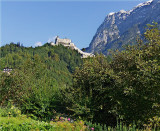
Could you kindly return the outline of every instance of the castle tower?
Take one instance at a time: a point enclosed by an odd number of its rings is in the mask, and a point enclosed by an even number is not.
[[[55,44],[58,45],[59,36],[56,36],[55,40]]]

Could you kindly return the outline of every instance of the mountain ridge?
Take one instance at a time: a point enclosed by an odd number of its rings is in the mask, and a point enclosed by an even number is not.
[[[90,44],[86,49],[87,52],[92,53],[98,52],[99,53],[108,54],[108,49],[121,49],[123,45],[126,45],[130,43],[135,43],[137,36],[141,36],[145,31],[146,24],[150,24],[154,21],[160,23],[160,0],[152,0],[142,3],[138,4],[137,6],[130,10],[129,11],[121,10],[118,12],[112,12],[108,14],[105,18],[103,22],[99,27],[96,32]]]

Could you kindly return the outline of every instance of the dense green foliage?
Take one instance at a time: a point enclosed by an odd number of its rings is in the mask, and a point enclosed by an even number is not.
[[[0,72],[0,102],[1,106],[5,106],[9,103],[18,106],[21,112],[35,119],[50,121],[53,117],[55,119],[57,115],[64,113],[73,117],[101,124],[93,125],[96,130],[106,129],[115,130],[135,130],[139,128],[144,129],[159,129],[160,113],[160,31],[155,23],[155,25],[149,25],[144,35],[145,39],[145,43],[141,39],[137,40],[138,44],[133,46],[128,46],[125,50],[113,52],[111,57],[107,57],[101,54],[94,57],[82,60],[77,52],[62,46],[50,46],[48,43],[41,47],[31,48],[26,48],[19,45],[21,44],[12,44],[1,47],[0,60],[0,68],[1,70],[6,67],[13,68],[13,72],[7,73]],[[114,128],[107,127],[107,126],[111,126]],[[133,123],[131,127],[129,125]]]
[[[136,46],[128,47],[125,51],[121,52],[119,52],[115,55],[111,64],[111,66],[117,77],[116,88],[115,87],[116,93],[116,101],[118,101],[117,110],[118,114],[124,119],[128,121],[146,121],[147,119],[157,115],[159,116],[160,106],[159,107],[160,97],[160,63],[160,59],[159,55],[160,51],[160,31],[156,26],[149,26],[145,34],[144,34],[147,41],[146,45],[140,40],[139,39],[139,44]]]
[[[142,40],[138,40],[138,45],[133,46],[129,46],[123,51],[119,51],[115,52],[112,56],[112,60],[109,62],[105,56],[101,55],[95,56],[97,57],[87,59],[81,67],[77,68],[74,74],[74,83],[73,87],[68,91],[70,95],[70,100],[72,98],[73,104],[70,110],[74,111],[74,114],[84,119],[90,120],[94,122],[105,123],[108,125],[116,125],[117,120],[115,118],[120,119],[128,124],[134,121],[138,124],[143,125],[143,123],[147,122],[149,118],[153,118],[155,116],[160,116],[160,31],[156,25],[149,25],[147,30],[144,35],[147,41],[145,44]]]
[[[0,100],[1,106],[7,104],[9,100],[12,100],[14,104],[18,105],[22,110],[23,113],[32,114],[40,118],[50,118],[53,113],[57,111],[64,112],[65,106],[60,103],[62,103],[61,98],[60,91],[67,87],[72,85],[72,72],[74,71],[75,67],[79,66],[82,62],[81,56],[77,51],[69,49],[63,46],[52,46],[48,43],[41,47],[31,48],[27,48],[23,47],[18,44],[11,43],[10,45],[6,45],[0,48],[1,49],[0,56],[1,56],[0,61],[0,70],[1,68],[0,77]],[[1,72],[6,67],[12,68],[14,70],[10,74]]]
[[[64,131],[62,130],[71,131],[81,131],[79,130],[85,131],[85,130],[87,131],[86,126],[84,126],[84,122],[82,121],[77,121],[73,123],[72,123],[68,121],[60,121],[54,122],[51,120],[50,122],[38,121],[31,119],[31,118],[21,114],[19,109],[13,106],[10,108],[0,108],[0,131],[30,131],[28,130],[37,131]]]
[[[13,131],[11,130],[18,131],[25,131],[32,130],[40,131],[38,130],[45,131],[64,131],[62,130],[69,131],[94,131],[92,130],[99,131],[113,131],[117,130],[122,131],[140,131],[147,130],[145,131],[152,130],[159,130],[159,124],[160,118],[154,117],[154,119],[149,121],[151,122],[149,124],[145,124],[143,128],[140,129],[135,127],[137,126],[133,123],[128,126],[121,122],[118,122],[116,126],[114,127],[107,126],[105,123],[105,125],[89,122],[85,122],[81,120],[79,121],[73,121],[69,119],[71,118],[61,118],[63,117],[52,119],[48,122],[41,121],[37,120],[34,120],[21,113],[21,111],[17,108],[12,105],[8,105],[8,106],[4,108],[0,108],[0,130],[5,131]]]
[[[74,109],[76,115],[80,116],[84,119],[91,120],[97,120],[94,122],[104,123],[108,123],[116,121],[116,117],[115,117],[109,112],[114,104],[114,101],[112,101],[111,94],[113,92],[114,80],[113,71],[109,69],[109,65],[106,58],[103,56],[96,56],[98,57],[88,59],[84,62],[83,66],[77,69],[74,75],[74,85],[72,90],[73,97],[75,104],[73,104],[73,111]]]

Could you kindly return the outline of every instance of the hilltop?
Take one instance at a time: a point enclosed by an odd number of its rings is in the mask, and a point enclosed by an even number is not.
[[[51,42],[50,44],[54,46],[61,45],[66,46],[64,47],[68,47],[72,49],[77,51],[77,52],[81,54],[81,58],[93,57],[94,55],[91,53],[84,52],[78,48],[76,47],[74,43],[72,43],[71,39],[61,39],[57,36],[55,40],[55,43]]]

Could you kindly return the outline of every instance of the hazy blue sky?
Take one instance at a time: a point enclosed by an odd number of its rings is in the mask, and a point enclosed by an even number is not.
[[[83,1],[85,0],[79,1],[77,0],[73,1],[63,0],[59,1],[51,0],[28,0],[30,1],[24,0],[19,1],[11,0],[2,0],[0,5],[1,11],[1,24],[0,22],[1,28],[1,46],[11,42],[16,42],[14,43],[21,42],[25,46],[35,46],[35,44],[46,43],[49,39],[49,41],[53,39],[57,34],[61,38],[70,38],[75,44],[78,48],[88,47],[97,29],[103,21],[106,15],[111,12],[116,12],[122,9],[127,10],[131,9],[138,4],[143,2],[147,0],[127,0],[119,1],[114,0],[110,1],[106,0],[97,1],[93,0]]]

